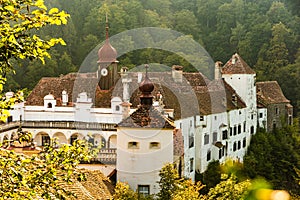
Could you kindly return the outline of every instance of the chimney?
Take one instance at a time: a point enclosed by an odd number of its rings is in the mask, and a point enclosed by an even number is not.
[[[62,92],[62,105],[65,106],[67,105],[68,101],[68,95],[66,91],[64,89]]]
[[[231,60],[232,64],[235,64],[238,58],[237,59],[237,54],[235,54],[233,55]]]
[[[126,67],[122,67],[121,71],[120,75],[121,74],[122,81],[123,87],[123,102],[129,102],[130,98],[129,91],[129,85],[132,81],[132,79],[130,78],[128,78],[128,72],[127,74],[128,68]]]
[[[215,64],[215,69],[214,78],[215,80],[219,80],[221,77],[221,68],[223,63],[221,61],[217,61]]]
[[[183,67],[178,65],[173,65],[172,68],[172,77],[174,81],[174,82],[178,83],[182,83],[183,69]]]
[[[131,103],[128,102],[124,102],[120,104],[122,107],[122,119],[125,119],[130,116],[130,109]]]
[[[138,72],[138,83],[141,83],[142,79],[143,76],[141,72]]]

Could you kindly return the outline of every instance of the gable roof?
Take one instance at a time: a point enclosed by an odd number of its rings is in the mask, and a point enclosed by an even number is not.
[[[252,69],[249,66],[237,53],[235,54],[234,54],[230,60],[223,66],[221,70],[222,74],[256,74],[256,72]]]
[[[263,82],[257,82],[256,84],[257,96],[257,100],[258,106],[262,107],[266,106],[270,104],[284,103],[288,103],[290,102],[284,95],[277,81],[267,81]]]

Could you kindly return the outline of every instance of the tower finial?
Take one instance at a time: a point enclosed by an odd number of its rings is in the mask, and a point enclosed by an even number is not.
[[[148,71],[149,65],[147,64],[145,64],[146,74],[145,76],[148,77]]]
[[[152,105],[152,101],[153,97],[151,93],[154,89],[154,85],[150,79],[149,79],[148,75],[148,71],[149,65],[146,64],[145,66],[146,72],[144,80],[140,83],[139,89],[141,92],[142,93],[140,97],[140,102],[142,106],[146,105],[150,106]]]
[[[109,38],[108,29],[109,31],[108,20],[108,14],[106,11],[106,40],[110,39]]]

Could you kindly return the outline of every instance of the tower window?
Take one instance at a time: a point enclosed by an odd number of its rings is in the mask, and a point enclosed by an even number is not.
[[[151,142],[150,145],[150,149],[159,149],[160,147],[160,143],[158,142]]]
[[[148,185],[138,185],[138,192],[141,196],[142,195],[146,196],[150,194],[150,186]]]
[[[139,147],[139,143],[134,141],[130,142],[128,142],[128,149],[138,149]]]

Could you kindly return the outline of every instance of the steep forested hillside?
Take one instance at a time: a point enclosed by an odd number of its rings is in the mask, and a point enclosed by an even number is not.
[[[56,76],[78,70],[86,55],[97,45],[105,39],[105,15],[108,14],[110,35],[114,35],[123,31],[143,27],[158,27],[169,28],[191,36],[206,49],[215,61],[219,60],[225,63],[233,53],[238,52],[250,66],[254,68],[258,74],[258,80],[277,80],[288,98],[292,100],[294,107],[299,109],[300,103],[300,48],[299,44],[300,26],[300,5],[299,1],[289,0],[197,0],[100,0],[45,0],[48,7],[57,7],[68,12],[71,16],[67,25],[58,27],[49,27],[38,32],[42,37],[53,36],[61,36],[67,43],[67,47],[57,47],[51,51],[52,58],[46,61],[45,67],[37,61],[28,61],[14,64],[17,66],[17,74],[11,76],[7,85],[7,89],[24,88],[32,88],[42,76]],[[119,58],[121,65],[134,66],[148,62],[164,64],[168,66],[175,64],[186,66],[186,70],[193,70],[191,64],[181,57],[167,51],[148,49],[127,53]],[[124,45],[130,44],[130,37],[128,41],[124,41]]]

